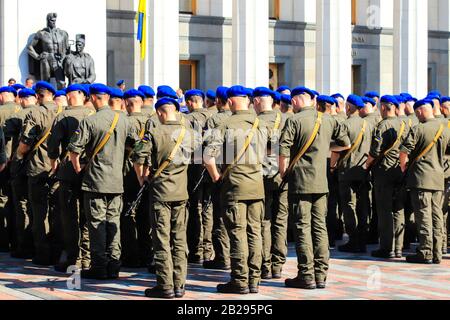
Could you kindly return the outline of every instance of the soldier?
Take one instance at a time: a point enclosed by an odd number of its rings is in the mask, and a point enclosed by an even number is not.
[[[227,231],[224,224],[222,214],[223,210],[223,206],[220,199],[220,186],[212,182],[209,175],[205,187],[206,192],[204,197],[211,197],[212,207],[209,200],[206,206],[203,224],[204,224],[204,239],[212,238],[213,251],[207,244],[204,249],[204,254],[205,260],[203,266],[205,269],[230,270],[230,242]],[[213,134],[218,127],[232,115],[227,95],[228,88],[224,87],[218,87],[216,91],[216,105],[219,111],[218,113],[209,118],[206,124],[207,129],[204,136],[205,145],[208,145],[213,137]]]
[[[373,98],[367,97],[362,97],[362,101],[364,102],[364,107],[359,110],[359,116],[365,120],[369,123],[371,128],[376,128],[379,123],[382,119],[382,118],[379,112],[376,112],[377,108],[377,102]]]
[[[290,95],[284,94],[281,96],[281,100],[280,111],[286,116],[284,117],[289,118],[293,116],[294,114],[294,112],[291,103],[291,99]]]
[[[189,253],[188,262],[195,264],[203,264],[204,260],[204,246],[212,247],[212,239],[207,239],[204,243],[203,219],[204,221],[203,198],[203,190],[204,188],[202,175],[204,175],[202,160],[202,149],[200,145],[199,149],[194,151],[193,163],[189,167],[188,173],[189,179],[188,187],[189,193],[189,209],[188,232],[188,237]],[[186,92],[185,97],[186,103],[190,113],[185,116],[186,121],[194,128],[195,132],[201,139],[207,120],[212,116],[208,109],[203,108],[203,104],[205,96],[202,91],[194,89]]]
[[[114,112],[108,105],[111,90],[103,84],[95,84],[90,87],[90,98],[97,111],[95,115],[86,118],[81,121],[79,127],[75,132],[67,149],[70,153],[70,157],[74,170],[79,175],[83,169],[84,173],[82,180],[83,201],[89,232],[91,259],[90,269],[81,271],[81,278],[102,280],[109,279],[115,279],[119,277],[121,252],[120,245],[120,217],[123,206],[122,202],[123,184],[123,164],[126,140],[129,133],[128,122],[122,113]],[[87,155],[88,161],[86,165],[81,166],[80,158],[84,153]]]
[[[335,99],[337,103],[336,104],[336,113],[337,111],[336,119],[339,123],[343,123],[346,119],[347,121],[346,106],[346,102],[344,97],[339,93],[332,95],[331,97]]]
[[[149,118],[155,115],[155,111],[153,106],[154,104],[155,91],[150,87],[148,86],[141,86],[137,89],[140,91],[144,94],[145,97],[143,102],[143,106],[141,112]]]
[[[131,205],[135,200],[140,188],[139,180],[133,167],[132,156],[133,151],[130,147],[126,152],[125,156],[124,175],[124,208],[121,219],[121,226],[122,262],[123,266],[132,268],[149,267],[152,262],[151,230],[150,226],[149,201],[148,194],[145,196],[136,210],[127,215]],[[148,115],[141,112],[146,95],[140,90],[131,89],[124,93],[124,98],[126,103],[131,134],[134,138],[135,142],[139,142],[144,138],[145,132],[145,127],[148,120]]]
[[[52,123],[58,114],[56,106],[53,101],[53,97],[56,92],[52,85],[46,82],[41,81],[36,84],[36,87],[40,108],[31,108],[24,121],[24,128],[17,151],[17,159],[25,162],[28,179],[28,194],[33,216],[32,230],[35,247],[35,256],[32,262],[37,265],[48,266],[54,264],[60,256],[62,248],[62,244],[59,215],[56,196],[58,185],[50,178],[51,166],[47,151],[48,139],[51,134]]]
[[[68,103],[66,94],[66,90],[60,90],[56,92],[54,97],[54,101],[56,104],[58,109],[62,109],[63,110],[67,108],[68,107]]]
[[[5,139],[2,128],[0,126],[0,173],[6,168],[7,156],[6,157],[5,143]]]
[[[449,228],[450,227],[449,222],[449,214],[450,192],[450,163],[449,158],[450,157],[446,156],[444,161],[445,179],[445,190],[443,208],[443,255],[447,254],[450,235]],[[441,98],[441,111],[444,116],[442,120],[445,125],[450,129],[450,97],[446,96]]]
[[[76,173],[70,160],[67,148],[73,135],[78,128],[81,121],[94,113],[84,106],[84,101],[89,94],[82,85],[75,84],[68,87],[66,91],[68,98],[69,107],[56,117],[48,142],[48,154],[51,162],[52,172],[60,182],[59,199],[61,210],[61,217],[65,255],[61,257],[59,264],[55,266],[55,270],[59,272],[66,273],[68,267],[76,265],[85,270],[89,268],[90,263],[89,250],[89,237],[86,222],[86,217],[83,209],[82,202],[81,181],[83,176]]]
[[[123,101],[124,92],[123,92],[119,89],[115,88],[111,88],[110,91],[110,96],[109,105],[112,111],[122,112],[124,109],[124,99]]]
[[[337,144],[345,147],[334,147],[332,151],[338,152],[350,149],[350,140],[343,132],[341,125],[331,116],[321,114],[312,106],[315,95],[310,89],[303,87],[297,87],[292,92],[292,104],[297,114],[286,123],[280,142],[280,173],[285,181],[289,181],[289,201],[294,218],[296,235],[296,245],[298,264],[298,276],[293,279],[289,279],[285,281],[286,286],[305,289],[325,288],[327,277],[329,255],[328,238],[326,224],[328,184],[326,177],[327,158],[330,148],[330,143],[333,138]]]
[[[378,108],[380,101],[380,99],[381,95],[376,91],[370,91],[365,94],[365,97],[372,99],[376,102],[376,104],[374,108],[373,106],[373,111],[380,120],[381,122],[381,113],[379,108]]]
[[[450,149],[450,132],[446,125],[434,117],[433,112],[432,101],[428,99],[417,101],[414,108],[420,124],[415,127],[400,148],[400,165],[403,172],[407,174],[407,187],[411,189],[414,212],[418,230],[419,246],[415,255],[407,256],[406,261],[410,263],[440,264],[442,259],[442,240],[443,218],[442,210],[444,191],[444,158]]]
[[[367,238],[368,234],[370,202],[369,199],[369,185],[366,173],[363,167],[363,163],[368,152],[370,151],[372,124],[359,116],[360,110],[367,107],[359,96],[351,95],[347,99],[347,111],[348,119],[342,124],[342,128],[346,133],[352,142],[351,149],[341,154],[341,156],[337,164],[332,164],[332,168],[337,169],[339,178],[339,188],[346,232],[349,236],[349,241],[338,248],[340,252],[361,253],[366,252]]]
[[[274,101],[272,109],[277,112],[281,113],[281,94],[275,91],[274,91],[273,95],[273,99]],[[253,98],[253,95],[252,96]]]
[[[116,85],[123,93],[126,89],[126,84],[125,80],[119,80],[116,84]]]
[[[36,94],[34,90],[30,89],[24,89],[18,94],[21,101],[21,110],[8,118],[5,123],[4,130],[5,136],[7,140],[11,140],[12,144],[11,160],[9,164],[11,178],[10,183],[13,197],[12,197],[15,216],[15,230],[17,242],[17,246],[11,253],[12,258],[25,259],[29,259],[33,257],[33,245],[31,225],[32,218],[30,204],[27,191],[28,181],[26,174],[26,165],[17,159],[17,150],[23,129],[25,119],[30,111],[34,109],[38,109]]]
[[[216,105],[216,92],[215,92],[212,90],[208,90],[206,94],[206,99],[205,101],[206,107],[210,113],[212,115],[218,113],[218,109]]]
[[[291,91],[289,87],[287,86],[281,86],[275,91],[281,94],[282,95],[286,95],[290,96],[291,95]]]
[[[188,179],[187,172],[193,150],[202,141],[195,142],[195,135],[192,129],[183,125],[177,114],[180,108],[178,101],[171,98],[160,98],[155,106],[160,124],[154,127],[152,133],[147,133],[144,139],[136,149],[136,156],[133,157],[136,172],[142,186],[146,178],[150,179],[150,186],[152,197],[152,210],[151,219],[153,231],[153,243],[156,266],[157,286],[145,291],[146,297],[167,299],[182,298],[185,294],[185,288],[187,269],[187,260],[186,229],[187,221]]]
[[[8,252],[15,249],[14,232],[14,224],[12,212],[13,212],[12,194],[10,186],[8,182],[10,177],[10,171],[7,169],[0,173],[0,252]],[[20,111],[21,107],[16,104],[16,99],[17,93],[13,86],[0,87],[0,127],[2,127],[7,119],[16,113]],[[9,160],[11,153],[11,142],[6,142],[5,147],[6,156]]]
[[[373,136],[369,157],[366,163],[366,168],[372,171],[374,180],[375,202],[377,205],[378,229],[380,244],[380,248],[371,253],[372,257],[387,259],[402,257],[404,225],[404,189],[401,185],[402,179],[402,174],[399,165],[399,148],[406,136],[406,123],[398,119],[396,114],[399,104],[394,96],[384,96],[380,98],[381,108],[381,112],[383,119],[378,125]]]
[[[261,273],[261,279],[280,279],[283,267],[286,262],[287,250],[288,207],[287,194],[287,187],[280,190],[281,180],[278,169],[278,154],[279,138],[286,122],[286,118],[279,112],[272,109],[274,92],[267,88],[263,87],[255,88],[253,95],[255,108],[259,119],[264,121],[270,127],[272,139],[268,143],[268,153],[263,165],[265,196],[265,212],[262,226],[263,248],[263,261]]]
[[[249,109],[249,102],[248,90],[241,86],[235,86],[226,91],[233,114],[221,124],[214,133],[205,150],[205,165],[214,183],[221,181],[221,197],[223,208],[223,219],[230,238],[231,266],[231,281],[225,284],[219,284],[216,289],[221,293],[234,293],[239,294],[258,293],[261,277],[262,255],[262,245],[261,228],[264,215],[264,184],[262,174],[262,151],[266,150],[268,129],[265,123],[257,118],[255,114]],[[216,159],[222,151],[226,165],[224,171],[220,172],[216,165]]]

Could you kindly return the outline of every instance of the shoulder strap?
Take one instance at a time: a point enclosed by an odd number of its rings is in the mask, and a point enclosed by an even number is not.
[[[94,159],[105,146],[110,139],[117,125],[120,118],[120,114],[119,113],[115,113],[113,121],[110,128],[101,141],[94,150],[94,152],[90,160],[89,161],[90,164]]]
[[[355,141],[344,157],[339,161],[338,167],[340,167],[344,162],[348,160],[351,155],[358,147],[361,143],[365,133],[367,126],[367,121],[365,120],[364,119],[363,124],[361,130]]]
[[[52,131],[54,120],[52,124],[47,130],[46,130],[44,134],[34,147],[32,150],[32,152],[33,152],[37,151],[40,146],[48,139],[51,134],[51,129]],[[62,111],[63,111],[61,106],[56,114],[57,117]]]
[[[183,141],[186,134],[187,128],[183,125],[182,124],[181,131],[178,137],[175,145],[169,156],[161,165],[156,172],[152,179],[154,179],[160,176],[161,174],[168,166],[174,159]]]
[[[241,159],[244,155],[245,153],[248,149],[251,143],[257,129],[260,121],[257,117],[248,136],[247,137],[243,146],[236,156],[233,160],[231,164],[227,166],[227,167],[223,174],[222,179],[228,176],[230,172],[232,167],[236,165]]]
[[[406,124],[403,120],[401,126],[401,127],[397,135],[397,138],[391,147],[386,150],[383,154],[382,157],[386,156],[388,154],[400,144],[401,140],[402,137],[405,131],[406,127]]]
[[[441,123],[440,127],[433,140],[418,156],[414,159],[410,166],[417,162],[423,157],[429,153],[433,147],[438,141],[444,131],[446,125],[442,124]]]
[[[282,118],[280,113],[278,111],[277,114],[273,130],[275,131],[279,129],[280,127]]]
[[[450,120],[448,120],[448,122],[447,126],[450,130]]]
[[[291,162],[288,168],[285,176],[288,176],[292,171],[297,162],[300,161],[300,160],[309,149],[314,142],[316,138],[322,123],[323,113],[319,111],[318,115],[313,131],[307,142],[304,146],[296,156]]]

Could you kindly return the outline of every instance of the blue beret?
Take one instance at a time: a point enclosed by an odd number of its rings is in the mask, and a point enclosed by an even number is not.
[[[439,100],[440,102],[440,96],[436,94],[429,94],[426,98],[426,99],[433,100]]]
[[[124,94],[123,91],[117,88],[110,88],[110,98],[113,99],[115,98],[122,99],[124,98]]]
[[[357,95],[352,94],[347,97],[347,103],[349,103],[359,108],[364,108],[365,106],[365,105],[361,97]]]
[[[339,98],[343,98],[341,99],[345,100],[344,96],[342,94],[338,93],[334,94],[331,96],[331,97],[337,100]]]
[[[401,95],[395,95],[395,97],[399,104],[405,103],[407,102],[405,98]]]
[[[23,89],[22,89],[18,94],[20,98],[26,98],[31,96],[35,96],[36,94],[36,92],[34,90],[27,88]]]
[[[227,92],[229,88],[221,86],[217,88],[216,93],[216,97],[222,100],[227,100],[228,98]]]
[[[281,101],[286,104],[291,105],[292,102],[291,97],[290,95],[286,94],[282,94],[281,97]]]
[[[56,91],[55,96],[55,98],[62,97],[60,96],[65,96],[67,95],[66,90],[67,89],[64,89]]]
[[[96,94],[103,95],[101,94],[110,95],[111,91],[110,88],[103,84],[98,83],[90,85],[89,90],[90,94],[92,94],[94,95]]]
[[[310,95],[311,99],[314,99],[315,95],[313,91],[303,86],[301,86],[293,89],[291,93],[291,98],[292,98],[298,95],[305,94],[305,93],[309,95]]]
[[[251,88],[246,88],[247,96],[250,98],[254,97],[253,96],[253,91],[255,91]]]
[[[415,110],[425,105],[430,104],[428,105],[433,106],[433,101],[430,99],[424,98],[426,99],[418,100],[414,105],[414,110]]]
[[[386,95],[384,96],[382,96],[380,100],[381,103],[392,104],[396,106],[397,108],[399,105],[399,103],[395,97],[396,96]]]
[[[167,98],[178,99],[178,97],[176,93],[170,86],[164,85],[163,86],[159,86],[157,89],[157,99]]]
[[[197,89],[193,89],[185,92],[185,99],[187,100],[194,96],[198,96],[202,98],[203,99],[205,99],[205,95],[203,91]]]
[[[227,96],[228,98],[237,97],[247,97],[249,92],[250,91],[246,88],[242,86],[233,86],[227,90]]]
[[[0,93],[11,93],[15,95],[13,96],[17,96],[17,92],[14,88],[9,86],[4,86],[6,87],[1,87],[0,89]]]
[[[155,109],[157,109],[162,106],[168,104],[170,104],[176,106],[177,110],[180,110],[180,106],[179,102],[175,99],[170,98],[166,97],[162,97],[164,98],[159,99],[155,105]]]
[[[146,98],[152,98],[156,95],[154,91],[150,86],[142,85],[137,89],[142,92]]]
[[[116,85],[119,86],[123,85],[125,82],[124,80],[119,80]]]
[[[276,90],[278,93],[282,93],[284,91],[289,90],[290,92],[290,88],[287,86],[281,86]]]
[[[215,100],[216,98],[216,93],[212,90],[208,90],[206,94],[206,97],[211,100]]]
[[[408,93],[401,93],[400,95],[402,96],[405,102],[409,102],[412,101],[416,102],[417,101],[413,96]]]
[[[274,98],[274,92],[268,88],[266,87],[258,87],[254,89],[253,93],[253,97],[265,97],[269,96],[273,98]]]
[[[374,99],[367,97],[362,97],[363,102],[366,104],[366,103],[370,103],[372,106],[376,106],[376,101]]]
[[[437,90],[435,90],[430,92],[429,91],[429,95],[434,95],[432,96],[436,95],[439,96],[440,99],[442,96],[441,92]]]
[[[276,104],[280,104],[281,100],[281,93],[274,91],[273,94],[274,94],[273,97],[274,101]]]
[[[335,103],[335,99],[329,96],[323,95],[319,95],[317,98],[317,102],[320,103],[324,103],[334,105]]]
[[[450,97],[446,96],[442,96],[444,97],[441,97],[441,104],[448,102],[450,102]]]
[[[140,97],[143,101],[145,98],[145,97],[144,93],[139,90],[133,89],[131,89],[124,92],[123,97],[123,99],[127,99],[136,97]]]
[[[56,94],[56,89],[49,83],[45,81],[39,81],[34,85],[33,89],[36,91],[40,90],[41,89],[45,90],[50,91],[53,95]]]
[[[366,93],[365,92],[365,96],[373,99],[374,98],[380,98],[380,94],[376,91],[370,91]]]
[[[79,91],[83,92],[86,97],[89,96],[90,91],[86,89],[87,88],[79,84],[72,84],[74,85],[70,85],[66,90],[66,93],[69,93],[75,91]]]
[[[12,87],[17,91],[21,90],[26,88],[24,85],[20,84],[14,84]]]
[[[317,97],[321,94],[319,92],[315,90],[311,90],[315,97]]]

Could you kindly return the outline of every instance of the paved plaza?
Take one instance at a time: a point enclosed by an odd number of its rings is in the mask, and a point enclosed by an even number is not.
[[[216,293],[216,283],[229,281],[229,272],[210,271],[190,266],[185,300],[353,300],[414,300],[431,299],[446,300],[450,299],[450,255],[445,256],[442,265],[408,265],[403,258],[388,262],[357,255],[343,254],[333,250],[327,290],[308,291],[284,288],[284,280],[263,281],[258,295],[221,295]],[[39,300],[147,300],[143,295],[144,289],[155,285],[155,276],[149,274],[144,270],[124,269],[119,280],[106,282],[81,280],[81,289],[69,290],[67,278],[47,268],[34,267],[31,263],[9,258],[5,253],[0,258],[0,300],[14,300],[18,299]],[[290,246],[288,261],[283,274],[284,277],[294,277],[296,273],[296,265],[295,250]]]

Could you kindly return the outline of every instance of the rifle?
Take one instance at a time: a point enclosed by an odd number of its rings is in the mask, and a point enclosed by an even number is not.
[[[132,203],[130,207],[125,214],[125,217],[129,217],[133,215],[132,214],[139,206],[142,200],[142,198],[144,194],[149,188],[151,183],[146,181],[139,191],[137,195],[137,196],[136,200]]]
[[[194,195],[196,192],[199,188],[203,180],[204,180],[207,169],[205,168],[204,168],[201,174],[200,178],[198,182],[194,188],[192,192]]]

